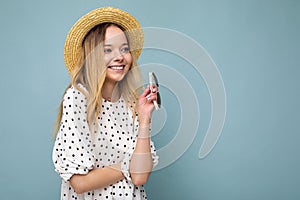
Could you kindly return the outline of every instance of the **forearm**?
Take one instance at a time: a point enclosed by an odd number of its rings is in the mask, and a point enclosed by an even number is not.
[[[76,193],[80,194],[89,191],[105,187],[115,183],[120,180],[124,179],[124,177],[121,171],[121,167],[119,166],[122,164],[117,164],[115,165],[102,168],[99,168],[91,170],[88,174],[84,175],[82,175],[76,174],[71,177],[70,182],[71,186],[72,186]]]
[[[139,128],[137,140],[136,144],[135,149],[131,158],[129,169],[132,181],[136,185],[140,185],[146,183],[151,172],[153,167],[153,163],[151,151],[150,130],[150,125],[152,112],[154,108],[153,100],[154,102],[157,98],[157,89],[156,87],[151,90],[149,84],[141,95],[140,95],[138,100],[137,109],[139,121]]]
[[[130,172],[132,180],[135,185],[140,185],[146,183],[151,172],[153,167],[150,142],[150,132],[149,127],[150,129],[149,123],[144,123],[142,124],[140,123],[138,136],[136,146],[131,159],[130,166]]]

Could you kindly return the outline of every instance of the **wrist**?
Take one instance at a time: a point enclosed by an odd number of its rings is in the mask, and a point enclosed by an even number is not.
[[[139,117],[138,123],[139,121],[139,126],[150,126],[151,121],[151,117]]]
[[[150,124],[139,124],[138,133],[137,138],[140,139],[149,139],[150,137],[150,131],[151,127],[150,129]]]

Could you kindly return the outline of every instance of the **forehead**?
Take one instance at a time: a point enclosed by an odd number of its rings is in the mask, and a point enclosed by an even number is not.
[[[112,43],[112,44],[117,43],[127,43],[127,38],[124,32],[118,27],[113,25],[114,26],[110,26],[106,29],[105,36],[105,44]]]

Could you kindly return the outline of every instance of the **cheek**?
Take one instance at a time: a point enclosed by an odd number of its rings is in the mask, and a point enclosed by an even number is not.
[[[127,54],[125,57],[127,64],[129,64],[131,67],[132,63],[133,59],[132,60],[132,55],[131,54]]]
[[[104,60],[106,67],[108,65],[111,59],[109,56],[104,56]]]

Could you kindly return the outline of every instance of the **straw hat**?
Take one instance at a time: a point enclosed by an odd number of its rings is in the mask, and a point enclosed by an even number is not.
[[[116,24],[123,28],[126,32],[128,36],[129,41],[133,56],[138,58],[141,52],[144,40],[143,32],[139,23],[133,16],[126,12],[116,8],[110,7],[104,7],[93,10],[80,18],[73,26],[67,35],[64,47],[64,60],[68,71],[70,74],[76,66],[79,57],[81,53],[82,45],[83,41],[85,37],[91,29],[97,25],[104,23],[109,22]]]

